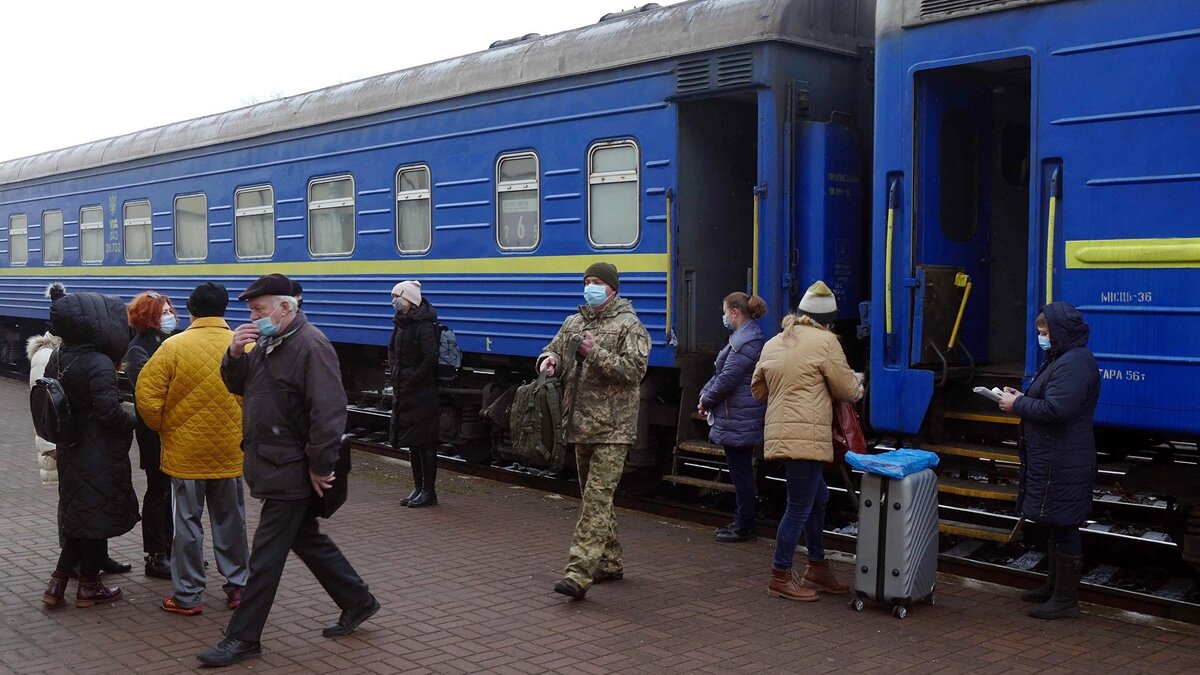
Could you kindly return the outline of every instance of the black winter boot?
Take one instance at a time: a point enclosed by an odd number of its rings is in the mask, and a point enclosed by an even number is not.
[[[413,491],[399,502],[403,506],[408,506],[420,494],[422,487],[422,478],[423,474],[422,455],[420,449],[410,447],[409,452],[410,462],[413,478]]]
[[[1050,599],[1028,611],[1031,617],[1042,619],[1071,618],[1080,616],[1077,596],[1082,567],[1082,556],[1077,556],[1057,553],[1054,562],[1056,568],[1054,588]]]
[[[408,507],[413,508],[432,506],[438,504],[435,486],[437,467],[437,445],[429,445],[418,450],[422,456],[421,462],[423,470],[420,494],[410,501]]]
[[[1052,597],[1056,575],[1056,553],[1051,543],[1051,553],[1048,557],[1047,572],[1046,580],[1044,584],[1036,588],[1024,592],[1020,595],[1021,599],[1027,602],[1042,603],[1047,601]]]

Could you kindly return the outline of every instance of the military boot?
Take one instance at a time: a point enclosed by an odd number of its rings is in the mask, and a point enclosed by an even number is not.
[[[432,506],[438,504],[435,487],[437,468],[437,461],[436,444],[422,448],[418,451],[422,456],[422,480],[420,493],[407,504],[411,508],[418,508]]]
[[[410,448],[409,456],[413,479],[413,491],[399,502],[403,506],[407,506],[420,494],[422,486],[422,454],[419,449]]]
[[[1077,598],[1082,568],[1082,556],[1070,555],[1059,553],[1055,557],[1054,563],[1056,567],[1054,589],[1050,599],[1028,611],[1031,617],[1042,619],[1071,618],[1080,616],[1080,611]]]

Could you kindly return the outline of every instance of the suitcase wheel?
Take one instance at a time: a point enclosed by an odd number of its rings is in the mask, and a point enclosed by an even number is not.
[[[903,606],[895,606],[893,609],[893,614],[896,618],[900,619],[904,619],[907,615],[907,609]]]
[[[863,599],[856,597],[851,601],[850,606],[854,611],[860,612],[864,610],[865,604]]]

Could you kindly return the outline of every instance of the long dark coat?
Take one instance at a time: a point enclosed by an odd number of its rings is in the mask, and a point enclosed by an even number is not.
[[[439,351],[439,338],[435,325],[437,313],[427,300],[423,300],[409,315],[396,314],[388,354],[388,359],[393,395],[389,441],[394,448],[413,448],[437,443],[439,437],[439,411],[437,395],[436,369]]]
[[[1048,322],[1051,345],[1048,355],[1025,394],[1016,400],[1013,411],[1021,417],[1020,433],[1021,477],[1018,507],[1024,516],[1042,524],[1061,526],[1079,526],[1091,513],[1093,488],[1096,472],[1096,454],[1092,424],[1101,386],[1097,362],[1088,347],[1089,328],[1076,308],[1064,302],[1055,302],[1042,308]]]
[[[725,446],[744,447],[763,443],[763,429],[766,403],[753,398],[750,387],[751,380],[765,341],[758,321],[750,319],[732,334],[728,343],[718,355],[714,365],[714,374],[701,391],[700,402],[713,416],[714,420],[709,436],[711,442]]]
[[[119,298],[95,293],[74,293],[52,303],[51,318],[54,333],[63,338],[63,344],[51,358],[46,373],[56,375],[65,370],[61,378],[80,437],[74,444],[58,444],[59,490],[59,530],[63,537],[107,539],[129,532],[139,520],[138,501],[132,485],[129,453],[135,424],[134,414],[120,406],[114,363],[124,354],[129,338],[125,307]]]
[[[131,340],[123,361],[125,373],[132,387],[136,390],[137,380],[141,370],[162,343],[164,337],[158,330],[150,329],[139,333]],[[159,470],[161,461],[161,441],[159,433],[147,427],[139,415],[137,419],[135,434],[139,450],[139,467],[144,470]]]

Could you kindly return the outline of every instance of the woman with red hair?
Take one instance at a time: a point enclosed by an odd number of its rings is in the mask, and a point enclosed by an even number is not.
[[[147,475],[147,488],[143,499],[142,524],[146,576],[165,579],[171,579],[169,559],[173,529],[169,478],[160,471],[161,445],[158,433],[148,428],[139,415],[135,432],[139,449],[140,465]],[[124,358],[124,370],[132,388],[136,389],[137,378],[143,367],[165,339],[173,333],[177,325],[177,315],[168,297],[153,291],[147,291],[136,296],[127,308],[129,324],[136,333]]]

